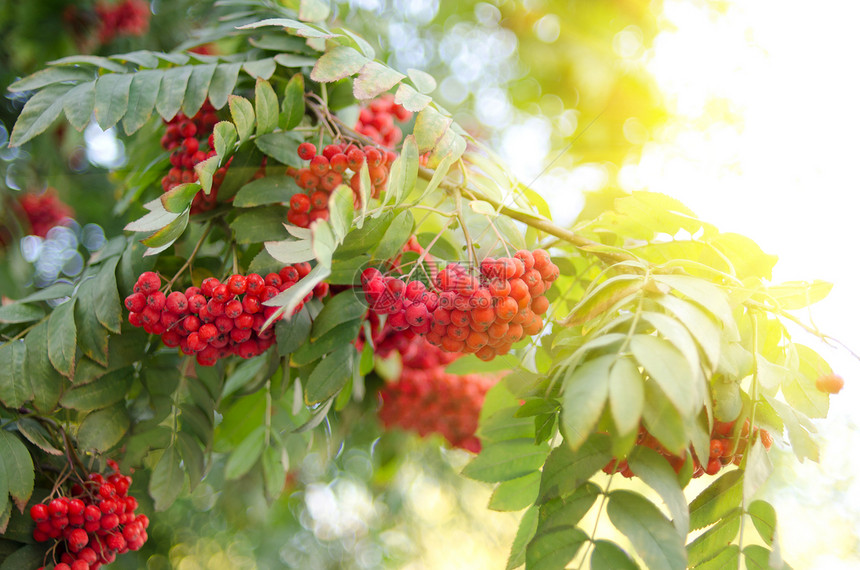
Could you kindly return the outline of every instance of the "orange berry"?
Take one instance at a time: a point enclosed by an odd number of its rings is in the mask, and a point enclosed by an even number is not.
[[[539,296],[537,297],[533,297],[531,305],[531,309],[535,314],[540,315],[545,314],[549,306],[549,302],[547,298],[543,296]]]
[[[817,389],[822,392],[833,394],[840,392],[844,385],[844,379],[840,376],[832,373],[820,376],[817,378],[815,384]]]

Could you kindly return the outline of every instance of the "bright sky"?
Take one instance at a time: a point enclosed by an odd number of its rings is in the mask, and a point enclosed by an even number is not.
[[[656,142],[647,146],[639,164],[626,167],[619,178],[626,189],[646,188],[676,196],[703,218],[725,231],[739,232],[753,238],[767,252],[779,255],[774,281],[823,279],[835,283],[831,297],[813,307],[812,316],[819,328],[860,352],[860,334],[855,323],[860,311],[860,272],[855,257],[860,184],[857,179],[860,87],[853,65],[860,54],[860,37],[856,28],[860,15],[860,4],[830,0],[816,2],[745,0],[722,2],[723,12],[715,12],[704,2],[664,0],[664,27],[646,61],[676,117],[654,137]],[[860,481],[855,475],[860,467],[860,426],[855,418],[860,402],[860,365],[845,351],[821,351],[847,383],[841,394],[831,399],[831,415],[821,424],[822,464],[799,464],[788,454],[772,457],[777,467],[769,492],[778,509],[783,552],[794,568],[833,569],[860,567]],[[738,122],[728,124],[715,110],[719,99],[725,100]],[[818,347],[807,335],[797,334],[794,339]]]

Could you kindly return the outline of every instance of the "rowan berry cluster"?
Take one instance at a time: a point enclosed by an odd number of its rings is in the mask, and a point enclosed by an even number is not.
[[[44,193],[25,193],[20,195],[18,201],[29,223],[32,234],[43,237],[47,235],[48,230],[59,224],[66,218],[74,215],[73,210],[66,204],[60,200],[55,189],[49,187]]]
[[[190,118],[180,112],[172,119],[166,122],[166,131],[161,140],[162,147],[170,152],[171,169],[162,179],[162,188],[166,192],[179,185],[197,181],[198,177],[194,169],[195,165],[215,155],[213,129],[218,120],[215,108],[206,100],[197,114]],[[217,199],[217,190],[223,180],[232,158],[223,166],[217,169],[213,176],[212,188],[208,195],[200,191],[194,198],[191,207],[191,213],[197,213],[214,209]]]
[[[139,504],[135,498],[127,494],[132,478],[121,474],[116,463],[108,461],[114,472],[106,478],[97,473],[92,473],[84,483],[72,485],[69,496],[61,496],[48,502],[32,505],[29,515],[36,524],[33,537],[36,542],[56,541],[55,552],[59,554],[60,562],[54,566],[54,570],[95,570],[114,561],[117,555],[140,549],[147,540],[148,517],[143,514],[134,514]]]
[[[474,353],[483,360],[490,360],[497,355],[507,353],[513,344],[528,335],[538,334],[543,326],[542,317],[549,305],[544,293],[559,275],[558,267],[552,263],[546,251],[538,249],[533,252],[521,249],[511,258],[487,258],[482,261],[479,272],[472,272],[458,262],[449,264],[435,276],[430,290],[419,280],[404,281],[391,276],[383,276],[377,269],[369,268],[362,273],[361,281],[365,296],[373,311],[388,315],[388,322],[397,330],[411,329],[416,334],[425,335],[429,343],[448,352]]]
[[[234,274],[223,282],[213,277],[204,279],[200,287],[190,286],[184,292],[176,291],[166,294],[160,290],[162,280],[155,272],[146,272],[140,275],[133,291],[123,302],[129,311],[129,322],[151,334],[159,334],[167,347],[179,347],[184,354],[195,354],[198,363],[205,366],[214,365],[218,359],[234,354],[247,359],[261,354],[274,343],[274,327],[262,328],[266,321],[277,311],[277,307],[266,307],[263,303],[289,288],[310,271],[310,265],[305,262],[281,268],[278,273],[270,273],[264,277],[254,273],[247,275]],[[322,297],[328,293],[328,283],[322,283],[297,306],[296,312],[313,296]]]
[[[396,103],[392,94],[386,94],[374,100],[367,106],[362,108],[359,114],[358,120],[354,128],[356,132],[364,135],[381,145],[387,147],[393,147],[402,140],[403,135],[400,127],[396,125],[394,121],[405,122],[411,118],[412,113],[400,105]]]
[[[108,43],[118,36],[142,36],[148,31],[151,14],[148,1],[140,0],[124,0],[118,3],[97,3],[95,9],[99,22],[98,38],[102,44]]]
[[[693,472],[692,477],[697,478],[705,474],[716,475],[725,466],[730,464],[739,465],[749,441],[750,423],[747,418],[736,438],[735,433],[735,422],[725,422],[715,421],[711,435],[708,460],[702,464],[691,447],[690,453],[693,461]],[[680,472],[687,459],[687,453],[680,456],[670,453],[642,426],[637,437],[636,445],[641,445],[653,449],[665,457],[676,472]],[[614,459],[604,467],[603,471],[609,474],[618,472],[628,479],[635,475],[626,460],[618,461]],[[769,449],[773,442],[771,435],[765,429],[753,428],[753,438],[760,437],[765,449]]]
[[[348,143],[332,144],[325,146],[319,155],[314,144],[306,142],[299,145],[297,152],[300,158],[309,162],[308,166],[298,169],[291,167],[287,169],[287,175],[294,177],[297,185],[305,191],[294,195],[290,200],[290,209],[288,213],[288,221],[296,226],[307,227],[316,219],[328,219],[328,200],[331,193],[349,177],[349,184],[353,191],[355,208],[360,208],[360,170],[365,161],[368,166],[371,186],[370,191],[371,197],[376,198],[387,184],[390,166],[396,157],[396,153],[384,151],[372,146],[359,147]]]

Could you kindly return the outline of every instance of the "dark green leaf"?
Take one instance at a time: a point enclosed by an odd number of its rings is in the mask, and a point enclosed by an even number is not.
[[[35,474],[32,459],[28,450],[18,437],[6,430],[0,430],[0,469],[3,473],[0,480],[5,480],[8,487],[8,492],[12,497],[19,511],[23,512],[26,505],[33,491]],[[2,499],[5,503],[6,488],[0,489],[3,494]]]
[[[58,456],[64,454],[61,450],[56,448],[54,444],[50,439],[50,435],[44,427],[37,420],[27,417],[23,417],[17,420],[18,431],[29,441],[43,451],[49,454]]]
[[[10,137],[9,146],[19,146],[47,130],[63,110],[65,95],[71,90],[69,85],[52,85],[38,92],[28,100],[16,121]]]
[[[563,397],[560,427],[567,444],[575,450],[586,441],[600,416],[608,395],[608,380],[610,368],[617,359],[616,355],[609,354],[597,357],[576,368],[565,380],[563,388]]]
[[[367,311],[367,305],[353,290],[347,290],[336,295],[327,301],[314,321],[310,339],[315,341],[334,328],[342,323],[362,317]]]
[[[319,362],[308,378],[305,388],[305,402],[309,405],[327,400],[341,390],[352,376],[353,361],[356,352],[355,347],[350,344],[346,344],[336,349]]]
[[[233,91],[237,81],[239,72],[243,63],[218,64],[209,86],[209,99],[211,104],[217,109],[221,109],[228,102],[228,97]]]
[[[328,52],[319,58],[310,74],[311,80],[323,83],[336,81],[352,75],[359,72],[370,60],[351,47],[342,46],[338,46]]]
[[[184,429],[188,429],[201,441],[207,446],[212,438],[213,427],[212,422],[212,416],[194,404],[184,404],[180,406],[181,412],[180,418]]]
[[[203,452],[198,441],[186,432],[180,430],[177,434],[176,444],[181,455],[184,469],[188,472],[190,487],[190,491],[193,492],[197,485],[202,480],[204,473],[205,461]]]
[[[68,283],[56,283],[46,288],[17,300],[16,303],[27,303],[37,301],[51,300],[73,295],[74,287]]]
[[[279,113],[279,107],[277,96],[269,83],[258,76],[255,88],[255,112],[257,121],[256,128],[256,134],[259,136],[270,132],[274,130],[278,127]]]
[[[188,82],[192,72],[192,67],[188,66],[182,66],[169,69],[164,72],[156,102],[156,108],[158,112],[165,121],[171,120],[179,111],[182,105]]]
[[[282,107],[282,113],[281,117],[283,121],[282,127],[286,130],[291,130],[299,124],[305,113],[304,94],[304,79],[302,73],[297,73],[291,78],[286,87]]]
[[[641,446],[636,446],[628,458],[628,464],[635,475],[658,493],[668,507],[676,529],[681,537],[686,537],[689,531],[689,512],[686,499],[675,472],[666,459],[655,451],[649,448]]]
[[[488,508],[497,511],[516,511],[521,510],[533,504],[537,497],[540,483],[541,475],[537,470],[522,477],[500,483],[494,490],[489,501]]]
[[[526,566],[531,570],[563,570],[574,557],[584,543],[588,540],[588,536],[581,529],[569,527],[557,527],[544,532],[538,531],[526,548]]]
[[[64,379],[54,368],[51,364],[48,355],[48,325],[47,321],[42,321],[31,330],[25,338],[27,360],[26,367],[27,377],[32,386],[33,402],[36,408],[44,412],[49,412],[56,407],[64,383]],[[17,378],[16,382],[21,382],[22,378]]]
[[[15,340],[0,346],[0,400],[8,407],[14,409],[19,407],[34,397],[33,385],[29,380],[30,376],[27,370],[27,346],[23,340]]]
[[[537,507],[533,506],[524,512],[519,525],[518,530],[512,545],[511,550],[505,570],[511,570],[525,564],[526,548],[534,535],[538,524],[538,511]]]
[[[79,444],[82,449],[104,452],[118,444],[130,426],[130,420],[124,402],[119,402],[111,406],[91,413],[86,416],[78,429],[77,438]]]
[[[575,452],[568,445],[560,445],[551,452],[543,468],[540,490],[539,503],[543,503],[550,499],[557,497],[564,497],[574,492],[596,472],[607,464],[612,458],[609,435],[596,433],[592,434]]]
[[[776,530],[776,514],[774,509],[768,502],[761,500],[756,500],[751,503],[748,510],[748,513],[761,537],[768,546],[772,546]]]
[[[97,277],[96,290],[95,296],[100,299],[100,303],[96,305],[96,315],[99,322],[112,333],[120,335],[123,319],[123,311],[117,288],[116,275],[116,270],[119,260],[119,256],[114,256],[103,264]]]
[[[75,299],[73,298],[54,309],[48,321],[48,356],[51,363],[57,371],[70,378],[74,375],[76,347],[76,330],[74,318],[74,311]]]
[[[94,111],[97,122],[102,129],[106,130],[117,124],[127,111],[129,102],[129,91],[133,78],[133,74],[126,74],[109,74],[101,76],[96,84]]]
[[[271,205],[248,210],[238,215],[230,224],[236,235],[236,241],[243,244],[285,239],[290,236],[283,224],[286,220],[287,207]]]
[[[81,131],[88,125],[92,117],[95,101],[95,89],[96,81],[92,81],[85,83],[79,84],[69,91],[63,99],[63,109],[69,122],[76,130]]]
[[[638,570],[638,566],[620,547],[613,543],[605,540],[598,540],[594,542],[591,559],[591,570]]]
[[[652,503],[640,495],[629,491],[612,491],[609,496],[607,513],[614,526],[629,538],[631,543],[648,568],[657,568],[669,570],[676,569],[682,570],[686,568],[686,552],[684,548],[684,542],[671,524]]]
[[[697,530],[716,522],[741,505],[743,493],[742,488],[742,478],[743,472],[739,470],[733,470],[727,472],[716,480],[690,503],[690,530]]]
[[[229,480],[241,477],[247,473],[256,463],[264,449],[265,445],[265,426],[257,426],[236,448],[230,455],[225,466],[224,473],[225,477]]]
[[[257,148],[266,155],[276,160],[282,164],[299,168],[304,166],[302,160],[298,157],[297,150],[299,145],[304,139],[294,132],[279,132],[275,133],[270,133],[256,138],[254,142]]]
[[[477,480],[491,483],[507,481],[524,476],[539,469],[547,459],[547,448],[546,444],[536,445],[532,438],[502,441],[485,445],[479,455],[472,460],[462,471],[463,475]]]
[[[255,121],[255,116],[253,106],[250,101],[241,96],[233,95],[229,95],[228,101],[233,121],[236,127],[240,144],[247,140],[254,131]]]
[[[78,334],[78,344],[84,354],[104,366],[108,366],[108,332],[97,319],[96,312],[96,307],[101,301],[97,296],[97,287],[96,280],[91,278],[83,282],[79,287],[78,298],[75,308],[75,318]]]
[[[19,570],[27,568],[37,568],[42,565],[46,555],[46,545],[31,544],[27,544],[18,549],[3,560],[2,564],[0,564],[0,570]]]
[[[128,136],[139,130],[151,117],[157,98],[163,75],[163,71],[153,70],[146,70],[135,73],[129,91],[128,104],[126,113],[122,120],[123,129]]]
[[[276,335],[278,346],[279,355],[286,356],[294,352],[307,341],[310,334],[312,324],[308,310],[302,310],[289,320],[283,319],[276,324]]]
[[[216,69],[216,64],[205,64],[203,65],[195,65],[189,78],[182,106],[182,110],[185,115],[192,118],[201,108],[207,97],[208,91]]]
[[[23,304],[19,302],[0,307],[0,323],[8,323],[13,324],[31,322],[41,319],[45,314],[44,310],[39,307]]]
[[[182,492],[184,485],[184,472],[181,466],[181,458],[176,446],[170,446],[164,452],[152,472],[149,483],[149,494],[153,498],[155,511],[164,511],[173,503]]]
[[[250,182],[241,188],[237,193],[233,203],[235,207],[247,208],[276,203],[287,203],[294,194],[304,192],[296,185],[295,178],[288,176],[268,176]]]
[[[737,509],[731,513],[698,537],[687,546],[689,566],[696,566],[718,556],[736,537],[740,528],[741,516],[741,510]]]
[[[106,407],[121,401],[125,396],[132,384],[134,372],[130,366],[109,373],[87,384],[76,386],[64,393],[60,400],[60,404],[64,407],[86,412]]]

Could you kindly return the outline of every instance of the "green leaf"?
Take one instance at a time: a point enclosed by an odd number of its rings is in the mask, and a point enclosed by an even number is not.
[[[92,69],[73,67],[48,67],[14,82],[8,88],[9,91],[14,93],[40,89],[49,85],[66,82],[79,83],[83,81],[92,80],[95,76]]]
[[[488,506],[489,509],[497,511],[516,511],[521,510],[533,504],[537,497],[540,483],[541,475],[537,470],[522,477],[500,483],[495,489],[492,494]]]
[[[829,395],[817,389],[814,383],[818,377],[832,372],[828,363],[812,349],[803,345],[794,342],[793,346],[799,359],[798,373],[793,375],[792,379],[782,384],[782,391],[786,401],[790,406],[812,418],[826,418],[829,408]]]
[[[574,326],[585,323],[597,317],[604,315],[610,308],[620,301],[640,291],[644,285],[643,277],[636,275],[629,275],[625,274],[613,277],[601,283],[595,288],[586,294],[572,310],[566,321],[567,325]]]
[[[724,570],[727,568],[738,568],[740,552],[738,545],[732,544],[718,553],[712,558],[695,566],[695,570]]]
[[[265,426],[259,426],[242,441],[230,455],[225,466],[224,473],[225,478],[229,480],[237,479],[249,472],[256,463],[262,453],[265,446]]]
[[[26,367],[27,376],[32,387],[33,401],[36,408],[44,412],[51,412],[56,406],[64,383],[62,377],[51,364],[48,355],[48,321],[42,321],[31,330],[25,338],[27,360]],[[16,382],[21,382],[22,378],[17,378]]]
[[[39,307],[28,305],[18,302],[0,307],[0,323],[8,323],[13,324],[31,322],[41,319],[45,314],[44,310]]]
[[[18,418],[17,424],[18,430],[22,436],[26,438],[31,443],[48,454],[58,456],[63,455],[63,451],[56,448],[50,439],[50,435],[44,427],[37,420],[27,417]]]
[[[279,497],[284,489],[286,473],[287,473],[283,459],[288,457],[285,451],[275,447],[267,447],[262,453],[263,489],[265,494],[269,501],[273,501]]]
[[[234,207],[247,208],[278,203],[287,203],[294,194],[304,192],[296,185],[295,178],[288,176],[268,176],[250,182],[244,186],[237,192],[233,203]]]
[[[356,352],[354,347],[350,343],[337,348],[320,361],[308,377],[304,395],[306,404],[310,405],[324,401],[338,393],[352,376],[353,361]]]
[[[280,293],[275,297],[265,302],[264,305],[271,306],[284,307],[283,314],[289,316],[308,293],[312,292],[314,287],[330,275],[330,269],[322,265],[317,265],[312,269],[310,273],[303,278],[292,287]]]
[[[0,430],[0,455],[3,459],[0,463],[0,480],[5,480],[8,487],[0,487],[0,491],[3,495],[0,501],[6,502],[6,488],[17,506],[22,513],[33,491],[35,474],[32,459],[28,450],[18,437],[5,430]]]
[[[70,378],[74,375],[76,347],[76,330],[74,318],[74,311],[75,299],[73,298],[55,308],[48,320],[48,356],[51,363],[57,371]]]
[[[183,234],[188,222],[190,212],[186,210],[175,219],[165,226],[141,241],[148,249],[144,252],[144,256],[154,255],[163,251],[169,247]]]
[[[594,474],[612,459],[609,435],[596,433],[590,436],[575,452],[565,444],[557,447],[550,453],[543,468],[538,503],[541,504],[553,498],[567,496],[574,492]]]
[[[154,499],[154,507],[156,511],[163,511],[171,506],[183,491],[185,475],[181,465],[181,459],[177,446],[171,446],[166,449],[151,473],[149,484],[149,495]]]
[[[222,159],[232,152],[234,146],[238,138],[237,130],[231,121],[219,121],[214,128],[214,137],[215,149],[218,157]]]
[[[109,407],[91,413],[86,416],[78,429],[77,438],[79,444],[82,449],[104,452],[112,448],[120,442],[130,426],[130,420],[124,402],[121,401]]]
[[[129,92],[133,78],[133,74],[109,74],[101,76],[96,82],[94,110],[97,123],[104,131],[116,125],[125,114],[128,108],[129,98]]]
[[[772,546],[776,531],[776,514],[774,509],[768,502],[761,500],[755,500],[749,506],[748,513],[758,533],[768,546]]]
[[[536,445],[531,437],[527,439],[518,439],[496,442],[489,445],[485,445],[479,455],[472,460],[462,471],[463,475],[477,480],[492,483],[513,480],[538,470],[547,458],[547,448],[546,444]]]
[[[250,243],[259,243],[271,240],[279,240],[287,238],[289,234],[283,224],[286,219],[287,208],[273,205],[251,209],[237,216],[230,225],[236,235],[236,241],[243,244]]]
[[[743,495],[742,484],[742,478],[743,472],[739,470],[733,470],[727,472],[716,480],[690,503],[690,530],[697,530],[716,522],[741,505]]]
[[[727,329],[732,330],[736,327],[725,292],[715,285],[699,278],[681,275],[656,275],[652,278],[661,283],[666,284],[697,303],[717,317]]]
[[[106,374],[90,383],[76,386],[64,393],[59,401],[61,406],[85,412],[107,407],[124,399],[132,384],[134,376],[134,370],[129,366]]]
[[[274,61],[279,65],[283,67],[292,69],[312,66],[316,64],[317,58],[291,53],[279,53],[273,57]]]
[[[9,146],[19,146],[32,139],[47,130],[63,110],[65,97],[70,90],[68,85],[55,85],[46,88],[38,92],[28,100],[16,121],[10,137]]]
[[[767,287],[767,294],[778,302],[780,307],[785,310],[795,310],[800,309],[824,299],[832,290],[833,284],[825,281],[816,280],[811,283],[803,281],[791,281]]]
[[[29,380],[21,381],[30,378],[27,368],[27,348],[23,339],[9,342],[0,346],[0,400],[8,407],[14,409],[18,408],[34,397],[33,385]]]
[[[716,558],[736,537],[740,528],[741,516],[741,510],[737,509],[699,536],[687,546],[689,566],[695,566]]]
[[[341,185],[332,192],[329,198],[329,220],[337,242],[342,243],[346,235],[349,231],[352,225],[355,215],[353,203],[353,194],[349,186]]]
[[[648,568],[657,568],[669,570],[676,569],[682,570],[686,568],[686,552],[684,548],[684,542],[671,524],[652,503],[640,495],[629,491],[616,490],[610,493],[607,509],[607,513],[613,525],[627,537]]]
[[[292,130],[300,123],[305,114],[304,91],[304,76],[300,73],[296,73],[290,80],[285,88],[284,99],[282,103],[281,117],[283,121],[282,127],[286,130]]]
[[[746,565],[747,570],[774,570],[774,566],[770,564],[771,553],[767,548],[757,545],[749,545],[743,549],[744,560]]]
[[[95,91],[96,81],[89,82],[80,84],[71,89],[63,98],[63,109],[70,124],[79,132],[83,130],[90,122],[93,112],[95,101]]]
[[[201,188],[200,184],[195,181],[190,183],[180,184],[160,196],[159,200],[166,211],[175,214],[181,214],[193,203],[193,198],[197,195]]]
[[[123,320],[123,311],[118,291],[116,279],[116,270],[120,257],[116,255],[104,263],[96,279],[95,290],[95,296],[102,301],[96,305],[96,318],[106,329],[115,334],[120,334]]]
[[[182,465],[189,475],[190,491],[193,492],[197,485],[203,478],[205,465],[205,460],[202,449],[196,439],[189,434],[180,430],[177,434],[176,444],[182,458]]]
[[[511,550],[505,570],[512,570],[524,564],[526,555],[526,548],[537,530],[539,512],[536,506],[532,506],[523,513],[517,533],[512,544]]]
[[[619,433],[626,434],[638,428],[644,407],[644,381],[635,363],[629,358],[619,358],[611,367],[609,373],[609,398],[612,415]]]
[[[323,308],[314,321],[310,340],[315,341],[338,325],[364,316],[367,311],[367,305],[352,289],[342,292],[327,300]]]
[[[407,71],[408,76],[417,89],[422,93],[430,93],[436,89],[436,82],[432,75],[417,69],[410,68]]]
[[[591,570],[638,570],[638,565],[618,546],[611,542],[601,539],[594,542],[591,558]]]
[[[253,106],[250,101],[241,96],[233,95],[229,95],[228,101],[232,117],[238,133],[240,144],[246,141],[254,131],[255,125],[255,115]]]
[[[443,115],[433,107],[425,107],[416,117],[413,132],[418,148],[419,153],[424,153],[434,149],[453,123],[453,119]]]
[[[558,527],[542,533],[539,529],[527,546],[525,559],[527,568],[531,570],[562,570],[575,557],[582,545],[588,540],[588,536],[580,528],[564,527]]]
[[[221,109],[227,103],[229,94],[231,95],[238,79],[238,74],[242,67],[242,63],[229,63],[227,64],[219,64],[214,73],[209,86],[209,99],[211,104],[217,109]]]
[[[192,67],[188,66],[182,66],[169,69],[164,72],[156,102],[156,108],[161,117],[166,121],[171,120],[180,110],[192,71]]]
[[[643,422],[650,433],[655,436],[662,445],[674,453],[679,454],[688,446],[689,441],[684,421],[675,407],[671,403],[656,382],[645,382],[646,404],[643,410]]]
[[[395,94],[395,102],[411,112],[419,112],[423,110],[432,102],[432,98],[426,95],[420,93],[410,86],[405,83],[401,83],[398,88]]]
[[[308,310],[303,310],[288,320],[283,319],[276,324],[276,335],[278,347],[278,353],[283,356],[289,355],[294,352],[303,344],[307,341],[310,334],[312,324]]]
[[[370,61],[363,66],[360,70],[358,76],[353,83],[353,93],[356,99],[362,100],[371,99],[387,91],[406,77],[406,76],[385,65],[375,61]]]
[[[207,97],[210,85],[218,65],[214,64],[193,65],[182,105],[182,109],[184,114],[189,117],[193,117],[201,108]]]
[[[256,134],[259,136],[273,131],[278,127],[279,113],[279,106],[277,96],[268,81],[258,77],[255,88],[255,112],[257,120],[256,129]]]
[[[265,80],[269,79],[273,74],[276,68],[276,64],[273,58],[268,58],[260,60],[254,61],[249,61],[242,64],[242,69],[253,78],[257,79],[261,78]]]
[[[298,156],[297,151],[299,144],[304,141],[298,133],[292,132],[280,132],[276,133],[271,133],[256,138],[254,142],[257,148],[266,155],[285,165],[300,168],[304,166],[302,161]]]
[[[587,439],[599,419],[608,396],[608,378],[611,367],[617,359],[617,355],[603,355],[587,362],[575,369],[564,381],[560,428],[568,445],[574,450],[578,449]]]
[[[696,400],[696,391],[693,385],[695,378],[694,371],[690,369],[685,358],[672,344],[660,338],[651,335],[635,334],[630,341],[631,351],[639,363],[644,367],[650,378],[657,382],[667,396],[682,416],[688,417],[697,413],[703,403]]]
[[[719,361],[721,350],[721,334],[718,325],[703,311],[696,305],[671,295],[662,295],[657,298],[658,303],[677,318],[686,328],[698,344],[713,369]],[[649,319],[649,321],[657,327],[658,320]]]
[[[19,570],[27,568],[37,568],[44,562],[46,555],[46,546],[42,545],[28,544],[16,550],[11,554],[5,558],[0,566],[0,570]]]
[[[308,261],[315,259],[315,256],[310,238],[302,240],[286,240],[275,242],[265,242],[265,248],[267,253],[274,259],[285,265]]]
[[[602,492],[599,486],[591,482],[587,482],[579,487],[574,493],[568,496],[560,498],[555,498],[541,505],[538,533],[556,527],[565,527],[569,528],[577,525],[590,510]]]
[[[310,76],[312,80],[323,83],[336,81],[352,75],[359,72],[370,60],[351,47],[342,46],[338,46],[321,56],[311,72]]]
[[[145,70],[133,74],[133,79],[129,91],[127,110],[122,120],[123,129],[127,135],[131,135],[142,127],[151,117],[154,109],[163,75],[163,71],[153,70]]]
[[[673,517],[673,523],[679,535],[684,538],[688,534],[690,517],[687,502],[675,471],[664,457],[652,449],[636,445],[628,458],[628,463],[632,471],[647,485],[656,491],[665,503]]]
[[[78,333],[77,342],[83,353],[103,366],[108,366],[108,332],[98,321],[96,314],[96,307],[102,301],[97,296],[96,279],[89,279],[81,284],[78,293],[78,300],[75,306],[75,318]]]
[[[216,156],[212,156],[194,165],[194,172],[197,174],[199,183],[206,195],[210,194],[212,190],[213,180],[214,175],[219,166],[220,157]]]
[[[404,210],[396,216],[388,227],[379,243],[375,249],[372,256],[374,259],[385,260],[391,259],[399,253],[413,231],[414,221],[412,213],[408,210]]]

